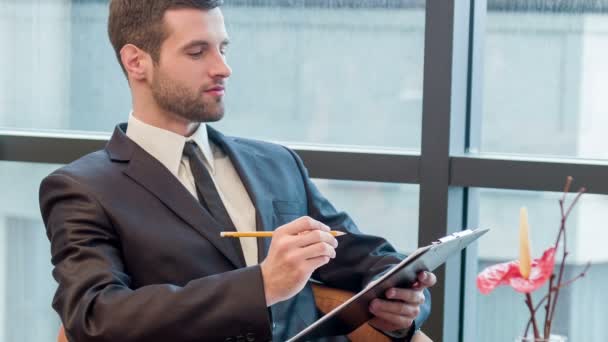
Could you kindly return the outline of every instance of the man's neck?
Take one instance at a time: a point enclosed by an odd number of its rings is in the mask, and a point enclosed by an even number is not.
[[[133,116],[145,123],[152,126],[170,131],[183,136],[188,137],[192,135],[197,130],[200,125],[198,122],[191,122],[173,113],[166,112],[156,108],[137,108],[134,104],[133,112]]]

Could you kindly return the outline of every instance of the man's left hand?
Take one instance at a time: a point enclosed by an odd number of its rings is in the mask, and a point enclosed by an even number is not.
[[[420,312],[420,307],[425,301],[423,290],[436,284],[436,278],[434,274],[430,272],[422,272],[418,274],[418,280],[410,289],[400,288],[391,288],[386,291],[385,295],[387,299],[374,299],[370,304],[369,310],[375,317],[368,322],[372,326],[382,331],[391,332],[410,328],[413,322]]]

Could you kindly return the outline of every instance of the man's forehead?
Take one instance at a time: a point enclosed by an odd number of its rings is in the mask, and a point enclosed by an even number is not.
[[[202,39],[207,40],[211,43],[215,41],[221,42],[227,38],[222,12],[218,7],[210,10],[202,10],[189,8],[170,9],[165,14],[163,19],[165,27],[169,35],[168,39],[176,40],[176,44],[182,41],[198,40]]]

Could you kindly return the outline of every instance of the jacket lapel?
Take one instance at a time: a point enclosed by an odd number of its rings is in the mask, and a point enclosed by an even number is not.
[[[255,176],[263,173],[259,161],[269,158],[256,152],[246,145],[242,144],[235,138],[225,136],[207,124],[209,138],[215,143],[220,146],[229,157],[241,179],[254,205],[256,212],[256,231],[270,231],[274,230],[273,221],[273,213],[272,200],[269,196],[269,193],[260,178]],[[258,262],[260,262],[266,257],[271,240],[262,238],[258,240]]]
[[[150,192],[166,206],[204,237],[229,259],[236,268],[245,267],[245,261],[238,239],[221,238],[215,221],[209,215],[205,213],[204,209],[198,202],[169,170],[157,160],[129,139],[125,134],[126,126],[118,125],[106,149],[113,160],[128,162],[128,167],[124,170],[125,174]],[[221,230],[235,229],[232,227],[226,227]]]

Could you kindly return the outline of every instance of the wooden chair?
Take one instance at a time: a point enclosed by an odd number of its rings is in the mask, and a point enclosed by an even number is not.
[[[313,284],[313,292],[315,297],[315,301],[317,306],[321,312],[326,313],[350,298],[353,294],[343,290],[321,286],[322,285]],[[353,342],[390,342],[389,338],[368,325],[366,323],[347,336]],[[423,332],[419,331],[412,340],[412,342],[433,342]],[[68,342],[62,325],[60,327],[57,342]]]
[[[325,314],[352,297],[353,293],[339,289],[322,286],[323,285],[313,284],[312,286],[316,304],[320,311]],[[376,330],[368,324],[364,324],[351,333],[346,336],[353,342],[390,342],[390,338]],[[421,331],[420,331],[412,338],[412,342],[433,342],[430,338]]]
[[[58,331],[57,341],[60,342],[69,342],[65,334],[65,331],[63,325],[60,325],[59,332]]]

